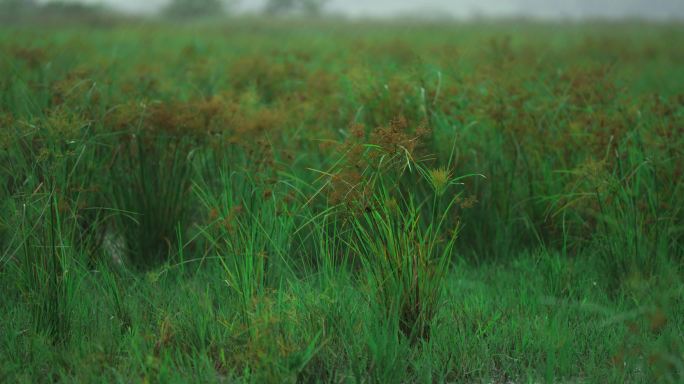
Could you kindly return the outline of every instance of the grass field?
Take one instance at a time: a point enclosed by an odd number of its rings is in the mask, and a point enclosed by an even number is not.
[[[397,383],[401,382],[568,383],[680,383],[684,381],[684,31],[681,24],[480,22],[458,24],[255,21],[215,25],[115,24],[97,27],[56,25],[0,26],[0,382],[254,382]]]

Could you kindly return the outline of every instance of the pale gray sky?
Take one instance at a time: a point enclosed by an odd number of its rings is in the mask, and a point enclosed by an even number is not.
[[[497,16],[526,16],[546,18],[571,18],[594,17],[619,18],[624,17],[641,17],[651,19],[684,19],[684,0],[329,0],[325,9],[353,16],[363,16],[386,17],[395,15],[416,13],[428,15],[433,14],[447,14],[459,17],[466,17],[474,15]],[[126,11],[153,13],[169,0],[79,0],[90,3],[102,3]],[[238,0],[237,8],[242,11],[254,11],[261,8],[265,0]]]

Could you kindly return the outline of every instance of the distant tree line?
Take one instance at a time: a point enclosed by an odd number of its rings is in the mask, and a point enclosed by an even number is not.
[[[223,0],[172,0],[163,10],[163,15],[173,18],[198,18],[215,16],[224,14],[229,7],[230,3]]]
[[[228,11],[235,1],[225,0],[172,0],[164,10],[164,15],[176,18],[193,18],[219,15]],[[327,0],[268,0],[263,10],[265,14],[275,16],[303,14],[304,15],[320,15]]]
[[[105,13],[105,9],[101,6],[71,1],[55,1],[41,2],[34,0],[0,0],[0,22],[12,22],[24,20],[23,19],[48,21],[52,19],[65,18],[87,20],[97,22],[101,22]]]
[[[316,15],[320,14],[327,0],[269,0],[266,5],[265,9],[265,13],[273,15],[295,14],[298,13],[308,15]]]
[[[44,2],[40,2],[36,0],[0,0],[0,8],[4,11],[10,11],[19,12],[45,10],[56,11],[61,11],[59,10],[67,11],[82,12],[88,10],[92,11],[95,10],[102,10],[101,6],[71,1],[56,0]]]
[[[61,14],[74,16],[97,13],[102,11],[102,7],[70,1],[58,1],[39,2],[35,0],[0,0],[0,20],[4,17],[10,18],[21,15],[49,14],[53,15]],[[238,0],[171,0],[162,11],[163,16],[178,19],[188,19],[220,16],[228,12]],[[324,7],[328,0],[267,0],[263,10],[264,14],[272,16],[301,15],[313,16],[321,14]]]

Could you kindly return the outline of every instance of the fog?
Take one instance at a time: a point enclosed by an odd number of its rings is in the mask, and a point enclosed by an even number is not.
[[[617,18],[640,18],[661,20],[672,19],[684,19],[684,0],[329,0],[324,8],[328,12],[353,17],[389,17],[405,15],[434,16],[465,18],[481,16],[488,17],[527,17],[547,19]],[[103,4],[125,12],[142,13],[155,13],[169,0],[82,0],[87,3]],[[234,11],[243,13],[256,12],[263,7],[265,0],[243,0],[235,2]]]

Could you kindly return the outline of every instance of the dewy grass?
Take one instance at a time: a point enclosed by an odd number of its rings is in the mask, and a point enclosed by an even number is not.
[[[190,188],[190,144],[183,139],[140,132],[125,139],[115,154],[111,171],[113,206],[121,212],[116,228],[123,234],[129,257],[134,264],[142,268],[148,268],[170,259],[177,242],[176,237],[178,228],[185,229],[189,207],[188,199]]]
[[[173,26],[161,22],[145,27],[114,21],[105,28],[55,24],[27,28],[0,26],[0,329],[0,382],[607,382],[683,382],[684,258],[684,76],[682,72],[684,31],[679,24],[583,23],[562,26],[518,22],[416,25],[359,23],[262,22]]]
[[[55,343],[60,344],[69,341],[71,334],[72,313],[76,304],[75,292],[79,278],[79,264],[80,254],[73,248],[70,230],[65,225],[57,207],[57,198],[53,193],[41,194],[32,200],[26,202],[19,218],[17,234],[22,244],[15,255],[17,263],[11,269],[16,275],[20,291],[27,301],[32,314],[32,322],[36,332],[44,334]]]
[[[446,202],[441,201],[448,185],[455,182],[446,170],[423,170],[421,164],[413,164],[417,184],[423,182],[430,184],[435,194],[421,201],[411,192],[405,193],[394,191],[381,174],[377,182],[377,190],[366,210],[351,219],[354,234],[348,244],[354,251],[353,255],[361,260],[362,267],[369,281],[374,301],[382,308],[390,323],[395,322],[405,337],[413,340],[429,338],[432,321],[442,303],[443,281],[450,267],[459,226],[447,220],[455,207],[458,195],[454,195]],[[425,209],[428,204],[433,208]]]
[[[456,228],[443,232],[441,222],[445,213],[441,212],[429,224],[421,223],[420,210],[414,206],[415,202],[407,202],[408,206],[401,209],[402,214],[382,208],[363,215],[354,221],[355,235],[352,248],[356,250],[355,255],[361,259],[362,265],[369,278],[374,302],[383,307],[387,317],[397,317],[400,329],[406,337],[413,339],[420,338],[429,338],[432,320],[442,300],[441,292],[445,275],[449,268],[453,248],[456,238]],[[441,236],[445,236],[443,244],[437,239]]]

